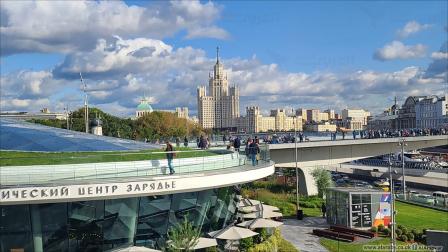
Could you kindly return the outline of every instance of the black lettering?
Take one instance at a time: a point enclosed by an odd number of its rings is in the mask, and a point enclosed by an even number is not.
[[[133,185],[129,184],[127,186],[127,192],[131,192],[132,190],[132,186]]]
[[[78,189],[79,196],[80,195],[85,195],[85,188],[82,187]]]
[[[97,186],[96,189],[96,194],[102,194],[102,188],[103,190],[102,186]]]
[[[114,185],[112,187],[112,193],[116,192],[114,191],[117,190],[118,186]]]
[[[40,193],[41,191],[41,197],[48,197],[47,190],[48,189],[41,189]]]
[[[16,191],[12,191],[12,195],[16,198],[20,197],[19,196],[19,192],[15,190]]]
[[[164,183],[160,182],[159,181],[157,189],[163,189],[163,184]]]
[[[57,188],[53,188],[51,189],[50,190],[50,197],[57,196],[58,196],[58,189]]]
[[[93,193],[93,188],[89,186],[87,189],[89,195],[92,195]]]
[[[172,181],[172,185],[171,188],[174,188],[172,189],[176,188],[176,186],[175,181]]]
[[[61,190],[61,196],[68,196],[69,192],[68,194],[68,188],[66,187],[62,187]]]
[[[37,197],[38,190],[36,189],[34,189],[30,191],[30,196],[33,198]]]
[[[139,184],[136,184],[134,190],[135,191],[140,191],[140,187]]]
[[[155,183],[151,183],[150,186],[150,190],[154,190],[155,188]]]
[[[165,184],[165,189],[169,189],[170,187],[170,185],[168,181],[166,181]]]
[[[21,193],[21,198],[27,198],[28,194],[27,196],[27,190],[22,190]]]
[[[109,191],[109,186],[107,184],[105,187],[105,193],[107,194]]]
[[[146,184],[145,182],[142,187],[142,190],[145,191],[148,186],[147,182]]]
[[[5,190],[6,191],[2,191],[2,200],[5,199],[9,199],[10,195],[10,192]]]

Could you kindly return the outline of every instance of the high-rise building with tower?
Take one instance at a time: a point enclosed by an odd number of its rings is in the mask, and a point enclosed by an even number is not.
[[[205,86],[199,87],[197,91],[198,105],[198,115],[199,123],[203,128],[212,129],[234,129],[236,126],[236,119],[240,116],[239,107],[239,89],[235,86],[229,87],[227,73],[225,73],[223,65],[219,59],[219,48],[217,48],[217,54],[213,74],[209,74],[209,84],[208,93]]]

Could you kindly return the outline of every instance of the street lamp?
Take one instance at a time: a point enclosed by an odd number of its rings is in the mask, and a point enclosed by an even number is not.
[[[391,155],[393,154],[389,154],[389,181],[390,185],[391,205],[391,252],[395,252],[396,251],[396,247],[395,228],[395,210],[394,189],[392,172],[392,168]]]
[[[299,203],[299,181],[298,162],[298,158],[297,139],[297,131],[296,126],[297,122],[297,115],[294,114],[293,116],[294,120],[293,122],[294,128],[294,139],[295,159],[295,163],[296,183],[296,215],[297,219],[302,220],[303,218],[303,212],[300,208]]]
[[[406,189],[405,171],[405,167],[404,152],[404,146],[408,146],[407,145],[405,142],[405,138],[403,137],[401,138],[400,139],[399,146],[401,146],[401,152],[402,170],[402,187],[404,198],[404,200],[407,200]]]

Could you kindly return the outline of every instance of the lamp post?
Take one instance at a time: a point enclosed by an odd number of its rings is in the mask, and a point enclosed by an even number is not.
[[[391,154],[389,154],[389,181],[390,185],[391,205],[391,252],[395,252],[396,251],[396,247],[395,228],[395,214],[394,195],[394,187],[393,182],[392,169]]]
[[[296,123],[297,117],[294,113],[294,119],[293,123],[294,127],[294,139],[295,159],[295,163],[296,183],[296,215],[297,219],[302,220],[303,218],[303,212],[300,208],[299,203],[299,181],[298,162],[298,158],[297,139],[297,130],[296,126],[297,122]]]
[[[405,138],[403,137],[401,138],[400,139],[399,146],[401,146],[401,152],[402,170],[402,187],[404,198],[404,200],[407,200],[406,189],[405,171],[405,167],[404,152],[404,148],[407,144],[405,142]]]

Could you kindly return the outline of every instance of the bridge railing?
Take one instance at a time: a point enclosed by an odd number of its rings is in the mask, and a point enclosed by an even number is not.
[[[123,179],[133,177],[155,177],[169,175],[170,171],[168,157],[172,158],[171,163],[175,175],[182,174],[188,174],[200,172],[217,171],[224,169],[248,166],[253,164],[256,166],[269,164],[269,150],[267,145],[260,145],[258,152],[255,157],[255,162],[253,163],[250,155],[246,155],[243,149],[239,152],[228,150],[202,150],[184,151],[137,153],[114,153],[106,154],[102,153],[98,156],[76,156],[64,155],[58,158],[51,159],[51,157],[23,157],[15,159],[15,164],[23,163],[28,165],[0,166],[0,187],[24,185],[70,183],[77,181],[82,181],[116,179]],[[68,164],[63,162],[69,160]],[[50,158],[52,163],[48,163]],[[31,160],[34,164],[30,164]]]

